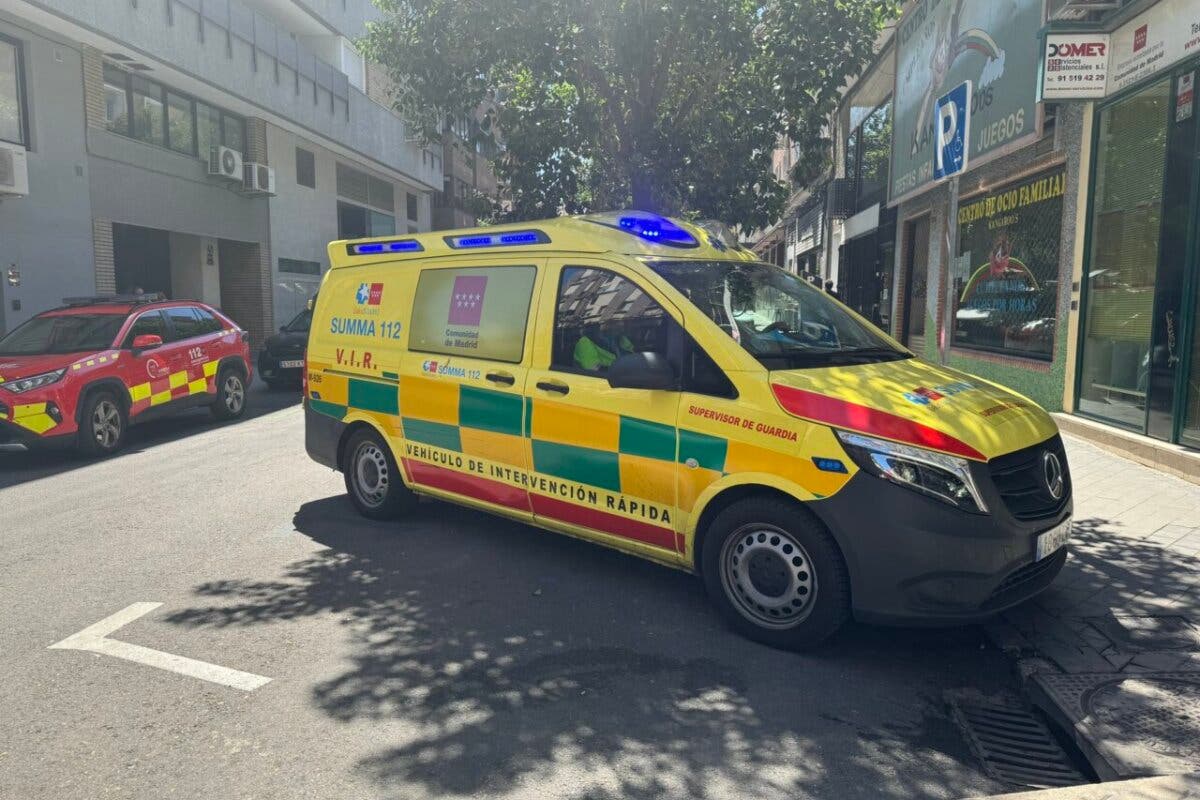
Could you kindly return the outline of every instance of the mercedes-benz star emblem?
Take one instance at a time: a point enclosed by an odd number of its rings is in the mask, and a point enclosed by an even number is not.
[[[1058,500],[1062,498],[1065,486],[1064,475],[1062,465],[1057,455],[1048,451],[1043,454],[1043,464],[1045,484],[1052,498]]]

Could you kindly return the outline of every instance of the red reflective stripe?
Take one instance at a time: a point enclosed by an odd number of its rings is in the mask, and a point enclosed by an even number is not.
[[[675,547],[675,535],[671,529],[655,526],[610,513],[564,501],[559,499],[531,493],[530,498],[535,515],[547,518],[578,525],[602,532],[647,543],[664,549],[673,551]]]
[[[524,512],[530,512],[527,494],[524,490],[502,483],[409,459],[403,459],[404,466],[414,483],[469,497]]]
[[[892,440],[932,449],[980,461],[988,460],[982,453],[962,441],[930,427],[890,413],[870,408],[860,404],[782,385],[772,384],[772,389],[778,401],[789,413],[814,421]]]

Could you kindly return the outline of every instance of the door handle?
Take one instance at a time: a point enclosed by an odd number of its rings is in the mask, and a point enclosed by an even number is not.
[[[499,372],[494,372],[485,374],[486,380],[493,383],[511,386],[515,384],[515,377],[509,373]]]
[[[564,383],[556,381],[540,381],[535,385],[538,389],[565,395],[569,393],[569,387]]]

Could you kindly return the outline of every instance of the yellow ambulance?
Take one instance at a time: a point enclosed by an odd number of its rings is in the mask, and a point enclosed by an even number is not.
[[[449,500],[697,573],[724,616],[746,636],[775,646],[800,649],[825,639],[852,616],[869,621],[953,623],[976,620],[1021,602],[1048,586],[1062,567],[1071,526],[1071,488],[1065,453],[1053,420],[1030,400],[985,380],[927,363],[811,284],[755,258],[721,229],[638,212],[616,212],[476,229],[331,243],[330,265],[315,302],[305,368],[306,448],[313,459],[343,473],[349,496],[362,515],[376,520],[411,515],[419,494]]]

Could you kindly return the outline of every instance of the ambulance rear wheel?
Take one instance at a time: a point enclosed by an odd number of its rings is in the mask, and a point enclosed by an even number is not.
[[[748,638],[780,649],[799,650],[815,646],[834,634],[850,617],[850,588],[848,572],[837,544],[817,519],[791,502],[776,498],[751,498],[736,503],[719,513],[710,526],[703,542],[702,573],[710,598],[733,627]]]
[[[374,430],[364,428],[355,432],[347,443],[342,467],[347,492],[360,514],[370,519],[379,520],[395,519],[410,511],[416,505],[416,496],[406,487],[390,448]]]
[[[123,444],[128,424],[126,414],[123,406],[114,393],[107,390],[99,390],[88,395],[81,410],[77,444],[79,451],[88,456],[106,456],[117,452]]]
[[[238,368],[226,366],[218,372],[216,382],[217,396],[210,408],[214,417],[219,420],[230,420],[239,418],[244,414],[246,406],[246,388],[244,375]]]

